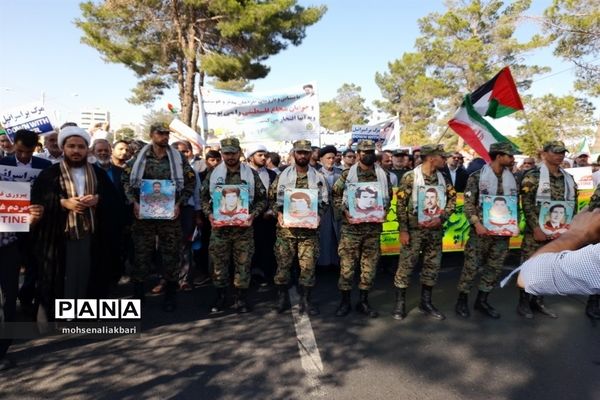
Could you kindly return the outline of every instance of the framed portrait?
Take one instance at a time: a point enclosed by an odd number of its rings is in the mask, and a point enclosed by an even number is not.
[[[518,221],[518,201],[517,196],[487,195],[483,195],[482,201],[483,219],[483,224],[485,228],[492,232],[493,236],[518,236],[519,232]]]
[[[574,214],[572,205],[570,202],[562,201],[546,201],[541,204],[539,218],[538,222],[541,229],[545,234],[557,237],[569,229]]]
[[[427,185],[423,186],[419,186],[417,196],[417,213],[418,223],[421,224],[432,221],[437,218],[440,218],[444,211],[446,204],[446,194],[445,187],[441,185]]]
[[[174,219],[175,195],[175,183],[170,180],[151,180],[143,179],[140,188],[140,215],[141,219]]]
[[[385,221],[385,211],[383,205],[383,200],[381,196],[381,185],[377,182],[364,182],[362,183],[349,183],[347,187],[347,194],[348,210],[350,215],[349,222],[353,224],[368,223],[381,223]]]
[[[217,227],[224,226],[241,226],[245,224],[249,218],[249,198],[247,185],[217,185],[215,191],[212,195],[213,205],[213,226]]]
[[[284,227],[318,229],[318,194],[316,189],[288,189],[284,192],[283,217]]]

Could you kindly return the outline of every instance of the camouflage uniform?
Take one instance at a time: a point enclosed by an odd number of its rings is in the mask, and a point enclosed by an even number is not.
[[[418,226],[418,217],[413,211],[412,193],[414,178],[414,171],[409,171],[403,177],[398,191],[397,210],[400,232],[410,232],[410,241],[408,246],[402,246],[400,253],[398,268],[395,275],[394,284],[397,288],[403,289],[409,287],[410,276],[414,267],[418,260],[420,253],[423,253],[423,266],[420,277],[421,283],[428,286],[435,286],[441,265],[442,250],[443,228],[435,229],[424,229]],[[446,179],[446,204],[444,212],[441,216],[443,222],[454,212],[456,201],[456,192],[450,181]],[[425,185],[438,185],[437,173],[434,173],[430,176],[423,174]]]
[[[351,290],[357,261],[360,263],[360,279],[358,287],[362,290],[370,290],[373,284],[380,255],[380,235],[382,228],[381,223],[373,223],[351,224],[344,218],[342,218],[341,236],[338,251],[340,258],[340,275],[338,283],[338,288],[343,291]],[[346,189],[346,180],[350,169],[346,169],[342,172],[341,176],[334,185],[332,190],[335,209],[341,218],[346,209],[343,203],[343,196]],[[377,177],[374,167],[364,171],[359,167],[357,173],[359,182],[377,182]],[[392,198],[392,187],[388,177],[389,198]]]
[[[595,190],[590,199],[590,200],[588,204],[588,211],[592,211],[595,209],[600,207],[600,184]]]
[[[275,246],[275,254],[277,261],[277,271],[274,280],[276,285],[288,285],[290,281],[290,273],[295,256],[297,255],[300,269],[299,285],[306,287],[313,287],[315,283],[315,265],[319,255],[319,237],[317,229],[297,228],[286,228],[278,225]],[[278,205],[277,201],[279,181],[279,175],[271,186],[269,193],[269,200],[273,211],[275,215],[283,211],[283,207]],[[296,188],[301,189],[308,189],[308,174],[297,172]],[[321,201],[318,206],[320,218],[323,214],[326,206],[326,201]],[[288,168],[295,168],[293,165]]]
[[[459,293],[469,293],[477,274],[479,265],[482,268],[479,289],[484,292],[491,292],[499,279],[504,261],[508,253],[510,237],[506,236],[478,236],[473,224],[483,221],[482,209],[480,201],[479,185],[481,170],[474,172],[468,179],[465,190],[464,211],[471,225],[468,240],[464,252],[464,264],[458,286]],[[502,172],[497,178],[496,195],[503,195]],[[518,195],[513,193],[508,195]]]
[[[597,295],[590,295],[587,302],[586,307],[586,315],[593,319],[600,319],[600,295],[596,294]],[[591,197],[590,201],[588,205],[588,210],[591,211],[595,209],[600,207],[600,186],[598,186]]]
[[[164,269],[164,278],[169,282],[177,282],[179,269],[179,248],[181,241],[181,223],[179,217],[173,220],[167,220],[135,219],[132,225],[132,233],[135,253],[134,264],[131,274],[131,281],[141,283],[147,277],[155,249],[156,237],[159,237],[159,248],[161,252]],[[171,180],[171,173],[169,159],[165,156],[159,159],[155,155],[151,147],[146,154],[146,161],[143,179],[158,180]],[[182,166],[184,181],[184,186],[182,190],[176,193],[175,205],[180,206],[186,203],[193,194],[195,183],[195,174],[188,162],[182,158]],[[128,161],[121,178],[125,193],[129,201],[139,203],[139,189],[133,188],[130,183],[130,175],[136,156]]]
[[[253,227],[221,227],[212,229],[209,246],[209,255],[213,269],[213,284],[218,288],[224,288],[229,286],[229,262],[231,256],[235,267],[234,286],[239,289],[248,289],[250,282],[250,269],[252,257],[254,253],[254,246]],[[265,211],[267,203],[266,191],[257,172],[252,170],[254,178],[254,198],[249,210],[250,214],[255,218],[259,216]],[[207,217],[213,213],[213,205],[210,190],[210,176],[215,171],[210,171],[206,177],[202,185],[201,193],[202,207],[203,212]],[[225,180],[225,185],[245,184],[241,177],[239,167],[237,171],[228,170]],[[221,142],[224,153],[230,145],[231,139],[225,139]],[[236,138],[234,142],[239,147],[239,143]]]

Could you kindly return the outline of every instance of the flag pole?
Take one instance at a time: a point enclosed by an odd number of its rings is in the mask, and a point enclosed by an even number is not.
[[[536,132],[534,132],[528,116],[523,107],[522,111],[526,122],[526,124],[530,131],[532,135],[537,149],[540,150],[542,146],[540,142]]]
[[[441,141],[445,136],[449,128],[449,125],[447,125],[444,131],[437,141],[436,144],[439,144]]]

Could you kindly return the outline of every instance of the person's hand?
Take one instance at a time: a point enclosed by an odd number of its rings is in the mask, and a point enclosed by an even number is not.
[[[600,209],[596,209],[591,212],[581,212],[576,215],[571,222],[570,229],[561,236],[568,236],[578,238],[586,243],[596,243],[600,242]]]
[[[400,233],[400,241],[403,246],[408,246],[410,242],[410,236],[408,232],[404,231],[403,231],[401,232]]]
[[[277,216],[278,225],[282,227],[284,226],[283,215],[283,213],[278,211]]]
[[[36,223],[41,219],[43,215],[44,207],[41,205],[32,204],[28,207],[29,217],[29,224],[32,225]]]
[[[254,219],[254,217],[253,215],[249,215],[248,219],[240,226],[247,227],[253,226],[252,225]]]
[[[96,206],[98,202],[99,198],[98,195],[94,195],[88,194],[90,195],[86,195],[79,198],[80,203],[81,203],[87,208]]]
[[[61,198],[60,203],[62,207],[68,210],[73,211],[79,214],[83,213],[87,207],[83,204],[80,201],[78,197],[72,197],[67,199],[62,199]]]
[[[477,235],[480,236],[487,236],[489,232],[488,233],[488,229],[483,226],[480,222],[478,222],[474,225]]]
[[[174,209],[174,215],[172,219],[174,220],[178,218],[180,213],[180,206],[179,204],[175,204]]]
[[[134,217],[135,215],[136,219],[141,219],[140,216],[140,207],[138,202],[134,202],[133,205]]]
[[[533,230],[533,234],[534,240],[540,242],[544,242],[550,239],[550,237],[545,234],[541,229],[540,227],[535,227]]]

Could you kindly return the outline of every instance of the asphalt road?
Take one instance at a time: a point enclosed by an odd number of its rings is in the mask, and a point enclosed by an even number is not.
[[[502,314],[501,320],[493,320],[474,313],[469,320],[458,319],[453,312],[461,256],[446,256],[439,285],[434,292],[434,303],[449,317],[444,321],[435,321],[420,314],[417,309],[419,291],[417,281],[408,291],[409,317],[403,321],[394,321],[389,314],[393,306],[392,276],[383,270],[378,274],[376,287],[371,296],[371,304],[381,312],[380,318],[368,319],[355,313],[341,319],[333,315],[339,299],[336,287],[337,271],[323,269],[318,272],[315,298],[321,306],[321,315],[309,318],[323,370],[310,372],[311,357],[302,359],[299,351],[305,343],[298,339],[292,312],[277,316],[272,310],[272,293],[253,291],[255,305],[253,313],[239,316],[232,312],[217,316],[208,315],[208,308],[214,292],[210,285],[180,294],[178,310],[172,314],[162,313],[159,297],[150,298],[144,310],[143,333],[138,339],[115,338],[102,340],[47,338],[18,342],[9,350],[19,363],[19,367],[0,374],[0,398],[53,398],[130,399],[153,398],[228,399],[513,399],[600,399],[600,325],[584,316],[585,297],[548,298],[545,302],[561,315],[556,321],[537,314],[534,320],[524,320],[515,313],[517,290],[513,287],[494,291],[489,300]]]

